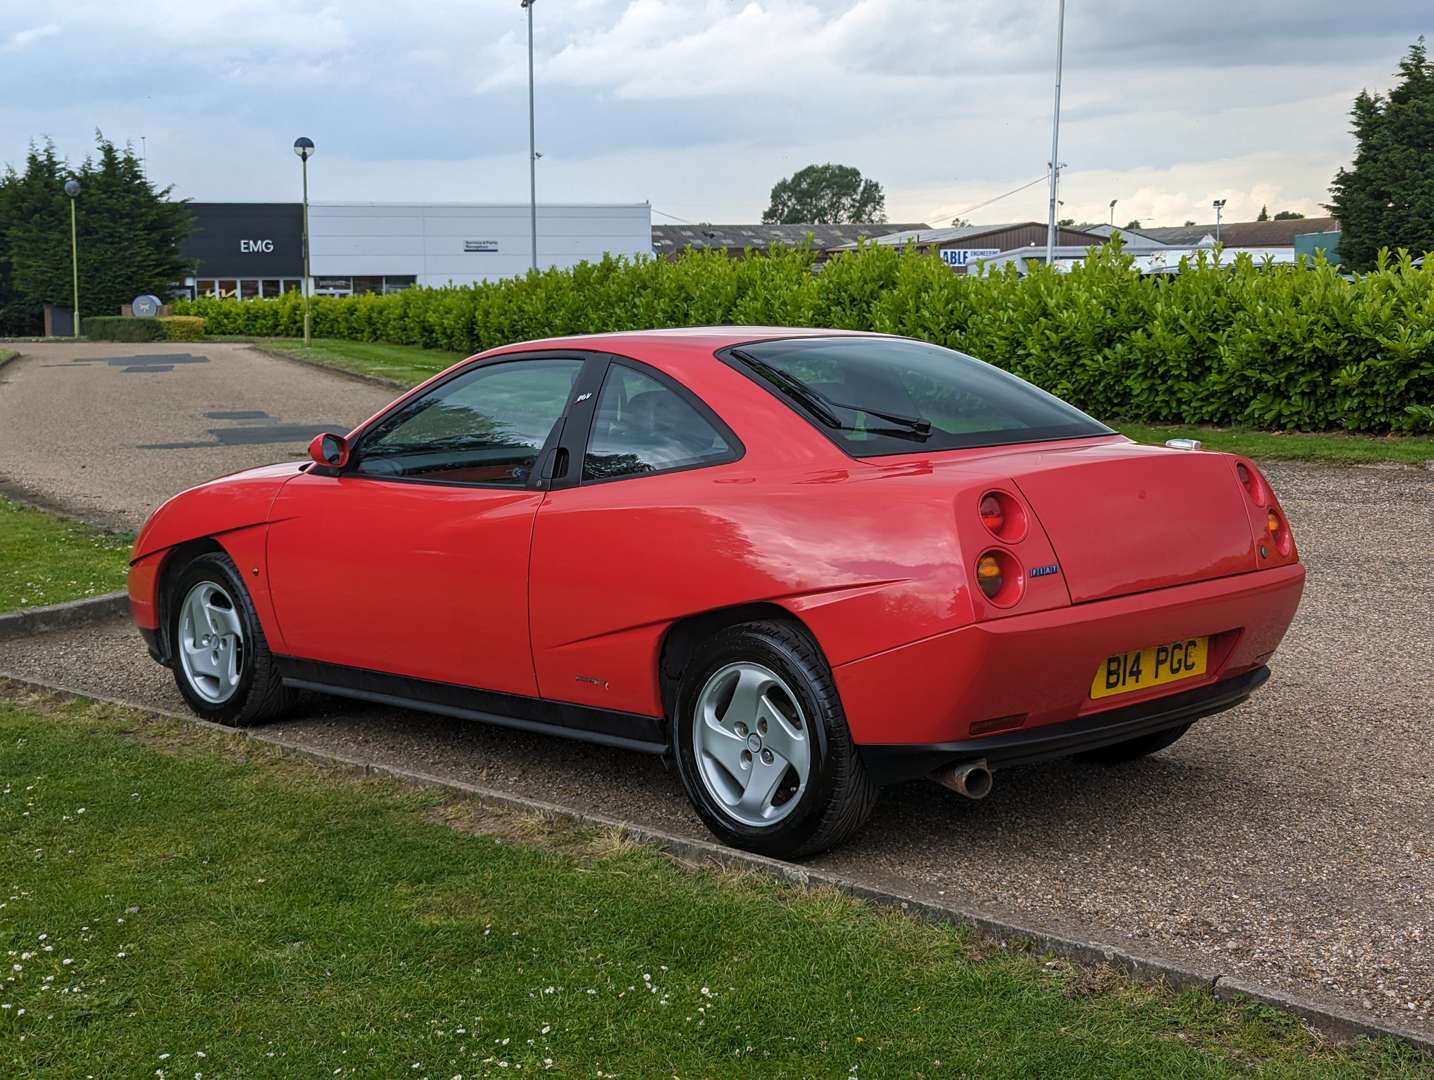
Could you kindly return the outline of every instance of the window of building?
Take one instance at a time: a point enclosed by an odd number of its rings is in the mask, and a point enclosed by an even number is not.
[[[240,279],[240,298],[246,300],[250,300],[259,298],[259,279]]]
[[[352,292],[356,294],[379,293],[383,291],[384,284],[384,278],[380,276],[356,276],[351,279],[352,285]]]
[[[264,298],[271,298],[278,297],[281,293],[281,283],[279,279],[263,279],[261,295]]]
[[[404,275],[398,276],[386,275],[383,279],[383,293],[390,293],[397,292],[416,286],[416,275]]]
[[[299,279],[285,279],[282,283],[282,292],[286,294],[293,292],[302,292],[302,281]]]
[[[197,279],[195,287],[197,296],[212,296],[216,295],[216,283],[215,279]]]
[[[583,481],[600,480],[718,463],[735,458],[735,450],[713,424],[676,390],[633,368],[614,363],[609,369],[603,384],[583,466]]]
[[[235,298],[238,294],[237,279],[218,279],[217,283],[218,289],[217,295],[222,298]]]

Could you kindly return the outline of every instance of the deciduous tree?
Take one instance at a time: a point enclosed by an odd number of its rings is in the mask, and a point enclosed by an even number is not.
[[[828,163],[821,165],[813,164],[778,182],[772,189],[769,208],[763,215],[762,222],[770,224],[817,224],[882,223],[886,222],[884,193],[879,182],[864,178],[855,167]]]

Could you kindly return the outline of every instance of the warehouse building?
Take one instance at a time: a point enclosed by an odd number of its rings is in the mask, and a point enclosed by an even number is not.
[[[310,203],[311,271],[316,296],[392,292],[415,285],[465,284],[525,274],[531,265],[530,207],[526,204]],[[196,271],[182,283],[190,295],[213,295],[246,299],[267,298],[303,289],[302,206],[296,203],[189,203],[194,228],[181,253],[196,262]],[[551,204],[538,206],[538,268],[566,268],[609,255],[652,256],[651,207],[641,204]]]

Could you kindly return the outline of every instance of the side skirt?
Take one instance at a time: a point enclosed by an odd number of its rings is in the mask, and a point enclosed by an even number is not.
[[[285,685],[338,696],[397,706],[651,754],[666,754],[668,746],[664,722],[659,718],[501,693],[291,657],[274,657]]]

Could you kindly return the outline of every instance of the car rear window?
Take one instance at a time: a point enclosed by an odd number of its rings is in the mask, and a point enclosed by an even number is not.
[[[751,343],[725,350],[721,358],[784,400],[853,456],[864,457],[1113,434],[1110,429],[1067,403],[1017,377],[960,352],[908,339],[852,336],[779,339]]]

